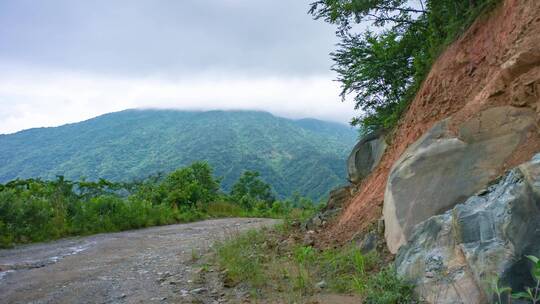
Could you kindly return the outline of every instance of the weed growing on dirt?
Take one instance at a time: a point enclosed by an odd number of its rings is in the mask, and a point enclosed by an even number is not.
[[[353,245],[349,245],[341,248],[320,250],[310,246],[304,246],[296,241],[301,238],[294,236],[294,229],[289,222],[285,221],[283,225],[270,229],[255,230],[231,237],[216,246],[215,261],[223,271],[225,286],[232,287],[242,283],[253,290],[252,294],[262,298],[299,299],[310,296],[318,292],[327,293],[353,293],[362,297],[365,303],[381,304],[386,303],[415,303],[412,295],[413,287],[400,280],[393,269],[384,266],[382,260],[375,252],[363,255],[358,248]]]
[[[264,241],[265,234],[261,231],[252,230],[226,242],[221,244],[217,248],[217,256],[219,264],[224,268],[224,272],[226,276],[226,283],[232,286],[242,282],[248,282],[252,287],[257,288],[263,286],[265,279],[264,274],[262,270],[265,258],[264,251],[261,247]]]
[[[386,267],[369,279],[365,287],[365,298],[364,303],[369,304],[379,304],[402,303],[417,303],[413,296],[413,292],[414,286],[406,283],[398,277],[393,267]]]
[[[201,256],[200,255],[199,251],[197,249],[193,248],[191,250],[191,258],[192,262],[195,262],[199,260]]]

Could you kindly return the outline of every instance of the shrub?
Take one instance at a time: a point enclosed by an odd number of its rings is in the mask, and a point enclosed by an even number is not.
[[[235,204],[228,202],[220,201],[222,202],[214,202],[207,205],[206,210],[207,214],[211,217],[240,217],[244,216],[245,212],[241,207]]]
[[[386,267],[374,276],[369,279],[365,287],[365,304],[387,304],[416,303],[413,294],[414,286],[409,284],[408,284],[398,277],[395,271],[392,267]]]
[[[168,175],[163,182],[159,185],[160,191],[163,195],[163,202],[177,207],[184,206],[188,206],[192,207],[198,203],[208,203],[216,199],[218,195],[219,185],[219,181],[215,180],[212,175],[212,168],[205,162],[197,162],[188,167],[177,170]]]
[[[245,203],[236,203],[235,195],[229,195],[219,192],[219,179],[212,177],[212,168],[206,163],[198,162],[164,176],[149,177],[146,181],[130,183],[115,183],[102,179],[97,182],[86,181],[72,182],[59,177],[55,180],[47,181],[36,179],[16,180],[0,186],[0,246],[7,247],[15,243],[23,243],[49,240],[71,235],[82,235],[193,221],[213,217],[247,216],[270,217],[283,217],[293,210],[291,206],[275,200],[269,191],[270,186],[259,180],[257,172],[249,172],[239,184],[246,185]],[[294,210],[301,213],[305,211]]]
[[[264,209],[270,208],[275,199],[271,189],[271,186],[262,180],[259,173],[254,171],[245,171],[233,186],[231,192],[231,199],[238,201],[243,208],[250,209],[261,203],[267,204]]]

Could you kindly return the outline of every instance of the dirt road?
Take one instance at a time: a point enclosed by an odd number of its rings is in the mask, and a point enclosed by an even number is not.
[[[165,226],[117,233],[103,234],[93,236],[67,239],[48,243],[29,245],[7,250],[0,250],[0,303],[185,303],[199,290],[193,289],[193,259],[209,249],[214,241],[241,231],[276,224],[277,220],[263,219],[220,219],[187,224]]]

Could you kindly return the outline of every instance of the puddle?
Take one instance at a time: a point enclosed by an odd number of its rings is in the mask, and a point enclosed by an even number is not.
[[[9,270],[0,272],[0,279],[2,279],[8,272],[12,272],[16,270],[25,269],[30,269],[41,268],[50,265],[54,264],[67,257],[75,255],[84,251],[92,247],[96,243],[92,242],[87,244],[69,247],[63,252],[57,255],[39,260],[28,260],[13,264],[2,265]]]
[[[6,271],[0,271],[0,281],[10,273],[16,272],[13,270],[8,270]]]
[[[92,242],[87,244],[69,247],[67,248],[67,252],[65,252],[58,256],[53,256],[47,259],[49,263],[46,264],[53,264],[61,260],[66,257],[78,254],[92,247],[95,243]]]
[[[90,243],[82,245],[69,247],[68,248],[68,252],[66,252],[58,256],[54,256],[47,259],[50,263],[47,264],[52,264],[57,262],[66,257],[78,254],[90,248],[95,244],[93,243]]]
[[[84,251],[88,249],[94,245],[95,243],[91,242],[93,243],[90,243],[83,245],[71,247],[69,249],[73,250],[72,251],[71,255],[77,254]]]

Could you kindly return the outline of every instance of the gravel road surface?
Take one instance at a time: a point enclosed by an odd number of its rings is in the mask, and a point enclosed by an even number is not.
[[[195,270],[193,259],[208,250],[215,241],[242,231],[277,224],[277,220],[265,219],[229,218],[192,223],[157,227],[137,230],[66,239],[53,242],[20,246],[13,249],[0,250],[0,303],[172,303],[186,303],[197,290],[193,290],[192,277]]]

